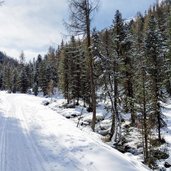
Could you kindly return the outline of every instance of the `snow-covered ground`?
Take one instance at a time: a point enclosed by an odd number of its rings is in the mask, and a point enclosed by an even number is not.
[[[164,133],[164,137],[168,145],[168,148],[167,146],[169,153],[170,157],[165,161],[168,162],[170,165],[171,163],[171,100],[168,100],[167,104],[163,104],[163,113],[166,118],[167,127],[165,131],[164,129],[163,135]],[[171,168],[168,168],[170,169],[166,169],[169,171],[171,171]]]
[[[39,97],[35,97],[31,95],[15,94],[8,94],[4,92],[0,92],[0,171],[78,171],[105,171],[103,170],[111,171],[115,170],[120,171],[143,171],[147,170],[140,162],[132,161],[129,157],[122,154],[116,150],[106,145],[98,139],[98,136],[93,135],[76,128],[76,125],[48,107],[41,104],[44,99]]]
[[[74,108],[69,108],[73,106],[71,106],[68,108],[63,104],[66,104],[66,100],[64,100],[63,96],[57,91],[55,95],[52,100],[48,99],[44,102],[50,101],[49,107],[54,110],[59,114],[60,114],[65,117],[72,120],[75,125],[79,124],[77,123],[80,117],[79,126],[79,128],[89,133],[89,136],[91,133],[91,137],[95,135],[91,131],[90,127],[90,123],[92,118],[92,113],[88,113],[85,108],[80,107],[82,106],[77,106]],[[125,120],[122,124],[122,135],[126,140],[124,145],[123,146],[123,150],[125,146],[126,148],[127,146],[127,151],[123,154],[127,156],[133,160],[134,162],[138,161],[142,162],[143,160],[142,136],[138,128],[133,127],[127,128],[126,126],[130,124],[130,114],[123,114],[122,117]],[[162,131],[162,137],[167,142],[163,144],[163,145],[155,147],[155,150],[159,149],[165,153],[170,155],[168,159],[159,160],[155,161],[157,162],[156,164],[160,167],[157,170],[163,169],[169,171],[171,171],[171,168],[166,168],[166,162],[169,166],[171,163],[171,104],[171,100],[168,99],[167,103],[161,103],[163,107],[162,111],[165,117],[165,120],[167,124],[167,128],[163,128]],[[105,106],[108,106],[108,103],[104,102],[99,102],[97,108],[97,117],[100,121],[96,124],[96,132],[100,134],[103,135],[107,135],[108,131],[110,131],[111,123],[111,119],[110,114],[111,113],[106,110]],[[95,138],[100,141],[102,140],[106,141],[106,136],[101,136],[101,138],[102,139],[98,139],[100,135],[99,136]],[[110,142],[106,142],[109,146],[113,146],[114,145]],[[80,116],[81,112],[83,114]],[[122,151],[122,147],[120,150]]]

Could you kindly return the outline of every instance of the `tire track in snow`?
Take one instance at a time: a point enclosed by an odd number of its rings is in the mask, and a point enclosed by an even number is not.
[[[3,109],[3,115],[1,117],[1,126],[0,133],[1,131],[0,140],[0,169],[1,171],[5,171],[6,170],[5,165],[6,167],[6,129],[8,117],[10,107],[9,106],[6,100],[5,99],[5,104],[7,105],[5,109],[4,111]],[[4,98],[3,101],[4,103]]]
[[[6,155],[6,150],[7,152],[6,147],[7,149],[6,144],[7,140],[6,135],[7,123],[8,121],[11,108],[7,100],[5,100],[5,104],[7,105],[5,111],[2,111],[5,113],[2,113],[6,116],[2,116],[1,119],[2,128],[1,129],[0,144],[0,171],[5,171],[6,169],[6,162],[7,164]]]
[[[45,153],[42,154],[40,150],[39,151],[39,147],[38,149],[36,143],[34,140],[32,136],[30,136],[29,129],[27,122],[25,111],[31,110],[29,109],[33,107],[32,106],[28,106],[28,104],[22,104],[20,110],[22,111],[16,113],[21,115],[18,117],[20,117],[20,118],[23,122],[22,121],[23,125],[23,126],[28,133],[29,137],[28,137],[32,143],[33,147],[34,150],[35,148],[35,153],[36,153],[38,157],[39,155],[38,160],[39,158],[41,163],[42,161],[42,163],[46,161],[46,162],[48,164],[49,164],[48,161],[48,157],[47,160],[46,160],[46,156],[47,157]],[[65,148],[68,155],[68,156],[72,157],[70,159],[64,156],[65,152],[65,151],[62,151],[61,154],[58,155],[58,160],[55,162],[59,161],[58,162],[60,161],[61,164],[56,163],[53,169],[51,167],[51,171],[54,170],[52,171],[57,171],[63,169],[61,170],[66,170],[65,166],[67,165],[71,165],[71,170],[73,170],[72,168],[74,167],[74,170],[80,171],[83,171],[83,169],[78,166],[73,159],[75,158],[73,154],[70,151],[66,145]],[[92,166],[89,166],[87,164],[88,170],[90,169],[91,171],[90,167],[92,168]],[[93,170],[95,171],[95,169],[92,169]],[[61,169],[58,169],[59,168]]]
[[[25,138],[28,145],[31,151],[34,156],[34,160],[36,160],[36,163],[39,163],[39,168],[40,166],[39,170],[42,171],[47,171],[47,170],[44,164],[45,163],[45,159],[42,156],[33,139],[30,134],[28,130],[29,130],[29,128],[27,124],[26,120],[24,116],[24,111],[22,107],[19,107],[17,111],[16,112],[16,116],[17,114],[19,121],[20,119],[21,124],[24,129],[25,133]],[[22,104],[21,106],[23,106]]]
[[[0,126],[0,171],[32,171],[49,171],[44,165],[45,161],[42,157],[33,141],[31,136],[28,130],[29,130],[26,122],[23,116],[22,112],[22,105],[20,101],[18,104],[16,102],[17,98],[11,99],[9,95],[5,100],[6,107],[7,109],[5,113],[6,117],[2,117],[1,121],[0,119],[0,124],[3,123]]]
[[[5,158],[6,160],[5,153],[6,153],[5,150],[6,152],[5,148],[6,150],[5,145],[5,141],[6,143],[5,139],[6,141],[5,132],[7,119],[5,117],[2,121],[3,123],[1,131],[0,146],[0,169],[1,171],[5,171]]]

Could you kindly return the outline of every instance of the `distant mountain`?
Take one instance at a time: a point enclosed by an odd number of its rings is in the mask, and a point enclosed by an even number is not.
[[[18,63],[18,61],[14,59],[13,58],[8,56],[4,53],[0,51],[0,63],[8,63],[9,64],[10,63],[12,65],[17,65]]]
[[[0,52],[0,62],[3,62],[5,60],[6,56],[4,53]]]

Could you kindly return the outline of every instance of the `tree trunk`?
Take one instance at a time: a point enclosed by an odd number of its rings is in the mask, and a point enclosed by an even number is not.
[[[145,85],[145,72],[143,69],[143,73],[142,77],[143,75],[143,81],[142,79],[143,83],[143,121],[144,133],[143,131],[144,135],[144,144],[145,142],[144,149],[144,162],[147,163],[148,161],[149,154],[148,153],[148,138],[147,123],[147,119],[146,104],[146,95],[145,88],[146,90]]]
[[[93,131],[95,131],[96,117],[96,99],[95,86],[93,74],[94,73],[93,68],[93,59],[90,51],[91,41],[90,26],[90,16],[89,5],[89,1],[86,1],[87,5],[86,3],[87,8],[86,13],[86,26],[87,42],[87,48],[89,61],[90,77],[91,94],[91,103],[92,107],[91,105],[93,111],[92,122],[91,127]]]

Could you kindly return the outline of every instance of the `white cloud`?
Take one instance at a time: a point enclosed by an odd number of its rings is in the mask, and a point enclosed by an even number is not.
[[[63,25],[63,19],[66,18],[68,10],[67,3],[68,0],[9,0],[5,0],[5,4],[0,8],[0,51],[6,51],[7,55],[9,55],[17,58],[22,50],[25,52],[25,56],[29,59],[36,56],[40,53],[44,54],[47,50],[49,46],[53,45],[57,46],[61,41],[63,37],[65,39],[61,33],[67,33]],[[112,20],[114,16],[115,10],[119,8],[120,10],[124,12],[124,17],[131,17],[130,15],[134,14],[139,10],[146,9],[149,5],[156,0],[101,0],[99,11],[97,14],[97,17],[95,17],[95,25],[99,28],[103,28],[112,24]]]
[[[26,55],[30,56],[33,54],[46,51],[50,45],[59,44],[62,38],[61,32],[64,32],[64,26],[62,25],[62,21],[64,17],[66,6],[66,1],[61,2],[54,0],[30,0],[29,2],[25,0],[15,0],[15,2],[12,0],[8,0],[0,9],[0,21],[1,25],[0,30],[0,50],[7,50],[6,53],[11,55],[15,57],[24,49]]]

